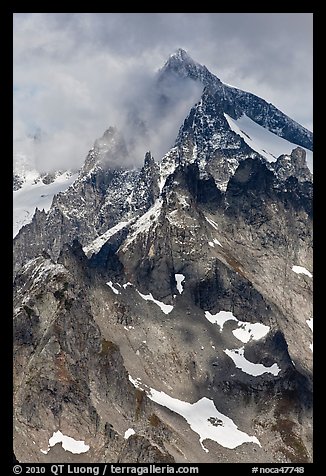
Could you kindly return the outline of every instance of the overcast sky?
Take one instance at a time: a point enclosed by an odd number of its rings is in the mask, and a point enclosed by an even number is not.
[[[14,15],[14,152],[18,154],[33,155],[35,151],[28,137],[40,129],[44,135],[43,147],[38,150],[37,164],[76,165],[81,163],[97,137],[101,136],[106,128],[119,122],[120,109],[125,96],[138,95],[141,87],[146,91],[147,81],[177,48],[182,47],[198,62],[205,65],[224,82],[254,93],[271,103],[312,131],[312,14],[284,13],[277,14],[273,13],[192,13],[124,13],[84,14],[28,13]]]

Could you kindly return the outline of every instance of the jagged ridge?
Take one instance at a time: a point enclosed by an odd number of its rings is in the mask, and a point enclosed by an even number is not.
[[[111,127],[94,145],[77,180],[64,192],[56,196],[49,213],[37,211],[31,224],[24,227],[15,240],[15,418],[15,453],[20,461],[53,461],[188,462],[311,462],[312,361],[310,324],[312,313],[312,181],[305,160],[305,151],[299,147],[270,164],[230,128],[225,113],[236,119],[243,97],[235,104],[220,81],[180,51],[168,61],[160,75],[166,75],[172,62],[176,74],[180,65],[187,76],[207,82],[200,102],[193,107],[180,130],[175,145],[158,164],[148,152],[141,170],[122,167],[120,158],[128,159],[128,150],[121,133]],[[83,455],[70,455],[57,445],[44,454],[52,433],[58,431],[82,440],[91,448]],[[180,416],[185,408],[206,402],[206,408],[216,408],[223,420],[210,413],[194,426]],[[261,103],[251,98],[258,115]]]

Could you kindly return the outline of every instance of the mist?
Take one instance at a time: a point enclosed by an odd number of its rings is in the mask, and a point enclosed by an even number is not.
[[[170,77],[158,84],[156,75],[148,84],[138,83],[129,96],[125,97],[120,109],[123,113],[118,124],[125,138],[130,160],[130,165],[138,165],[143,162],[145,152],[149,150],[156,160],[160,160],[173,146],[180,127],[193,105],[199,101],[203,88],[201,84],[189,79],[183,79],[175,77]]]
[[[172,98],[166,108],[155,88],[155,75],[170,55],[179,47],[185,48],[195,60],[205,65],[224,82],[254,93],[270,102],[304,126],[312,129],[312,14],[306,14],[63,14],[14,13],[14,100],[13,104],[14,122],[14,163],[26,161],[40,171],[62,168],[79,168],[96,140],[111,126],[117,127],[125,137],[129,153],[127,162],[135,166],[140,165],[148,149],[158,161],[173,144],[179,128],[191,107],[199,99],[200,89],[195,82],[168,84],[166,94]]]
[[[110,56],[89,58],[76,80],[69,72],[43,70],[43,83],[48,85],[43,89],[41,85],[33,94],[17,91],[14,103],[14,164],[23,161],[40,172],[45,172],[61,169],[79,169],[83,164],[88,152],[93,146],[96,139],[100,138],[110,126],[116,127],[126,141],[128,156],[121,165],[126,166],[138,167],[142,165],[146,151],[150,150],[157,161],[173,146],[179,129],[192,106],[199,100],[203,87],[192,80],[182,80],[177,78],[164,83],[164,90],[157,82],[158,71],[152,71],[146,63],[132,61],[128,63],[120,63]],[[31,106],[35,112],[32,122],[23,120]],[[75,72],[78,65],[74,65]]]

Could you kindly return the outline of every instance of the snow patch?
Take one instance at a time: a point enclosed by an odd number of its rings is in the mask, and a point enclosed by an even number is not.
[[[15,237],[21,228],[32,221],[33,216],[36,209],[48,211],[51,206],[53,197],[60,192],[64,191],[74,182],[78,175],[66,172],[57,177],[51,184],[44,184],[40,178],[39,173],[35,171],[32,171],[25,176],[25,181],[20,189],[13,192],[13,236]]]
[[[215,245],[213,244],[219,245],[217,246],[223,247],[221,243],[216,239],[214,237],[213,242],[210,241],[208,242],[209,246],[213,247],[214,249]]]
[[[128,374],[129,381],[137,388],[141,388],[142,385],[141,380],[140,378],[133,379],[130,374],[129,376]]]
[[[110,281],[106,283],[111,289],[114,293],[118,295],[118,294],[122,294],[121,293],[118,289],[117,290],[114,286],[112,282],[113,281]]]
[[[147,301],[151,301],[161,308],[160,309],[166,314],[168,314],[173,310],[173,306],[172,305],[168,305],[162,302],[157,300],[153,297],[151,293],[147,295],[145,295],[141,293],[137,290],[137,292],[143,299]]]
[[[244,357],[244,347],[241,348],[230,350],[226,349],[224,351],[233,361],[236,367],[240,369],[244,372],[250,375],[255,376],[259,376],[265,373],[270,373],[275,376],[277,376],[281,370],[275,362],[271,367],[266,367],[262,364],[256,364],[249,361]]]
[[[244,343],[246,343],[252,340],[259,340],[267,335],[270,329],[270,327],[266,325],[259,323],[249,323],[242,321],[238,321],[238,329],[232,331],[233,335],[238,339]]]
[[[213,401],[205,397],[194,403],[189,403],[172,397],[162,391],[158,391],[152,388],[147,388],[146,391],[148,398],[160,405],[165,407],[183,417],[187,422],[192,430],[199,435],[199,441],[205,453],[209,451],[203,444],[204,440],[209,439],[214,441],[226,448],[233,449],[246,442],[258,444],[261,447],[259,440],[254,436],[250,436],[244,432],[240,431],[232,419],[223,414],[216,409]],[[141,387],[140,379],[137,379],[137,388]],[[133,381],[129,375],[129,380]]]
[[[313,333],[313,318],[309,318],[311,319],[306,320],[307,324]],[[310,349],[313,353],[313,344],[312,342],[309,346]]]
[[[83,250],[87,257],[91,257],[94,254],[98,253],[104,244],[113,236],[132,222],[132,220],[128,220],[130,221],[123,221],[111,228],[87,245],[83,247]]]
[[[304,274],[311,278],[313,277],[312,273],[311,273],[305,268],[304,267],[295,265],[296,266],[292,266],[292,269],[295,273],[300,274]]]
[[[135,431],[131,428],[129,428],[124,434],[124,439],[128,439],[131,436],[135,434]]]
[[[146,301],[150,301],[159,306],[162,311],[166,314],[168,314],[173,310],[174,306],[172,305],[168,305],[163,302],[156,300],[151,293],[147,294],[148,295],[143,294],[140,292],[135,288],[136,292],[138,293],[140,297]],[[134,285],[129,282],[121,286],[119,283],[114,284],[110,281],[106,283],[116,295],[121,294],[121,290],[120,292],[115,286],[119,286],[121,289],[121,287],[125,289],[129,286],[133,286]],[[133,327],[128,325],[129,329]],[[180,284],[180,285],[183,280],[182,278]],[[182,275],[177,275],[180,276],[184,276]]]
[[[180,295],[183,291],[183,287],[182,282],[185,280],[185,276],[182,274],[175,274],[175,280],[177,284],[177,289]]]
[[[66,451],[76,454],[80,454],[89,451],[90,447],[89,445],[86,445],[84,441],[78,441],[71,437],[65,435],[60,431],[58,431],[53,433],[52,437],[49,439],[48,448],[46,451],[41,449],[42,454],[47,454],[51,447],[55,446],[58,443],[62,443],[62,448]]]
[[[239,320],[229,311],[221,311],[214,315],[212,315],[209,311],[205,311],[205,317],[212,323],[219,325],[221,333],[225,322],[232,320],[237,322],[238,328],[232,331],[233,335],[238,339],[244,343],[246,343],[252,340],[259,340],[267,335],[271,327],[260,323],[251,323]]]
[[[123,288],[125,289],[129,286],[133,286],[132,283],[128,282],[125,284],[123,284]]]
[[[309,318],[311,319],[306,320],[307,324],[313,333],[313,318]]]
[[[233,320],[238,321],[238,319],[231,313],[233,312],[225,311],[221,311],[214,315],[212,315],[209,311],[205,311],[205,316],[210,322],[214,324],[214,323],[220,326],[220,330],[221,332],[226,321]]]
[[[259,125],[247,116],[245,114],[236,120],[231,118],[229,115],[225,114],[224,115],[231,129],[245,141],[249,147],[257,152],[271,162],[275,161],[281,154],[290,154],[297,146],[297,144],[292,143],[282,138]],[[306,152],[307,164],[312,172],[313,154],[309,149],[304,149]]]
[[[213,221],[213,220],[206,217],[205,216],[206,221],[216,230],[218,230],[218,226],[216,222]]]

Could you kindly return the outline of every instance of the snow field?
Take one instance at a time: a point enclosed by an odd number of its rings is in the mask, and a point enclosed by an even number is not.
[[[255,436],[251,436],[241,431],[231,419],[217,410],[213,401],[205,397],[194,403],[189,403],[172,397],[164,392],[155,390],[146,386],[145,391],[149,399],[160,405],[165,407],[183,417],[187,422],[192,430],[199,435],[199,441],[204,451],[210,451],[204,446],[203,441],[209,439],[214,441],[226,448],[233,449],[246,442],[261,445],[259,441]],[[129,380],[133,383],[136,388],[143,388],[140,378],[134,379],[129,375]]]

